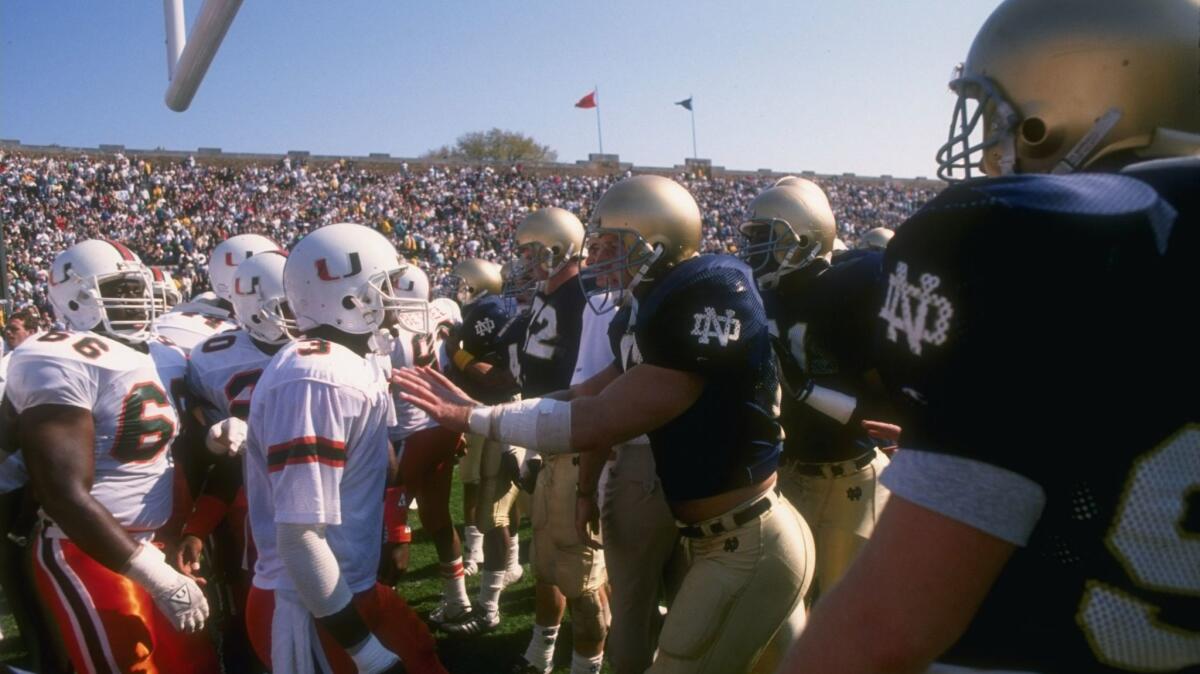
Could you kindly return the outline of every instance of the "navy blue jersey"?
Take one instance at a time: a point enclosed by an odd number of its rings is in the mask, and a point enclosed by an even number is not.
[[[515,305],[499,296],[486,295],[463,308],[463,324],[457,330],[461,355],[456,355],[455,362],[485,363],[494,367],[507,367],[508,345],[503,335],[506,328],[512,323]],[[460,372],[457,367],[447,368],[450,378],[475,399],[489,403],[503,402],[511,398],[511,392],[490,390]]]
[[[648,435],[667,500],[683,501],[709,497],[761,481],[775,471],[782,448],[782,431],[778,422],[780,389],[762,302],[748,267],[734,258],[722,255],[696,257],[674,268],[641,298],[633,311],[623,309],[610,325],[610,341],[619,364],[625,370],[640,362],[702,375],[706,381],[701,395],[689,409]]]
[[[582,315],[587,306],[586,297],[579,283],[571,279],[549,294],[538,291],[534,298],[524,342],[519,351],[520,383],[523,397],[530,398],[569,388],[577,359],[582,331]]]
[[[1026,545],[1017,549],[963,636],[944,658],[951,663],[1053,672],[1200,671],[1200,658],[1200,376],[1191,314],[1200,290],[1194,279],[1200,256],[1196,248],[1198,164],[1191,161],[1144,182],[1120,175],[1018,176],[968,182],[948,188],[899,228],[886,253],[887,295],[882,307],[881,373],[901,413],[904,448],[980,461],[1023,477],[1044,490],[1045,500]]]
[[[776,288],[762,292],[785,387],[782,410],[782,420],[786,434],[785,456],[805,462],[829,462],[853,459],[872,446],[859,422],[862,418],[879,418],[880,394],[865,383],[864,375],[875,367],[875,341],[878,307],[883,295],[882,252],[862,250],[856,255],[842,257],[831,266],[820,260],[801,270],[784,275]],[[844,425],[793,398],[810,380],[814,383],[855,397],[858,401],[854,418]]]

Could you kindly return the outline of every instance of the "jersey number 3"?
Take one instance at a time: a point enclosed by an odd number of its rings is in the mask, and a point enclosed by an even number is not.
[[[1172,595],[1200,597],[1200,532],[1193,523],[1200,515],[1200,424],[1186,426],[1135,462],[1105,543],[1133,581],[1145,589]],[[1113,666],[1138,671],[1174,671],[1200,663],[1200,635],[1160,621],[1159,608],[1105,583],[1089,580],[1076,617],[1098,659]]]

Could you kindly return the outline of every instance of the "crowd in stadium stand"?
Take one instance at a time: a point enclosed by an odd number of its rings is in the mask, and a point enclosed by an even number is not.
[[[608,186],[625,175],[600,176],[531,174],[516,166],[503,168],[442,166],[386,173],[367,171],[347,161],[317,166],[284,158],[274,164],[233,168],[194,161],[158,162],[121,155],[34,156],[0,152],[0,212],[9,262],[10,294],[14,307],[34,306],[48,317],[47,270],[55,255],[76,241],[92,238],[118,239],[134,248],[148,264],[163,266],[174,274],[185,297],[205,289],[206,252],[230,235],[251,232],[265,234],[287,248],[313,228],[344,220],[372,225],[394,239],[402,253],[423,261],[435,285],[459,258],[478,256],[503,262],[510,257],[512,231],[530,209],[554,205],[573,211],[584,219]],[[827,193],[837,218],[840,238],[852,249],[862,233],[877,226],[894,227],[934,195],[935,190],[848,178],[816,178]],[[738,227],[752,198],[775,181],[769,177],[710,178],[681,175],[675,177],[696,196],[704,217],[704,251],[734,251],[738,243]]]

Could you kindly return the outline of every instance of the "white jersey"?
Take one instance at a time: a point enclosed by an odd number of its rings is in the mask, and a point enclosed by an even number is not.
[[[27,340],[13,352],[6,395],[18,413],[42,405],[67,405],[91,410],[94,424],[94,474],[91,494],[130,532],[153,531],[165,523],[171,512],[173,471],[168,448],[180,424],[166,387],[152,358],[124,344],[92,332],[51,332]]]
[[[187,389],[194,402],[201,402],[207,424],[211,424],[232,416],[245,420],[249,416],[251,396],[260,376],[273,356],[259,349],[246,331],[239,329],[218,334],[208,338],[192,350],[187,373]]]
[[[259,553],[253,583],[264,590],[295,589],[276,550],[276,524],[325,524],[327,540],[352,591],[359,592],[374,586],[382,536],[383,496],[390,449],[386,430],[396,422],[384,365],[376,356],[361,357],[343,346],[323,340],[308,339],[283,346],[263,371],[252,399],[246,448],[245,479],[252,533]]]
[[[442,341],[434,334],[423,335],[407,331],[397,327],[392,340],[390,354],[391,367],[396,368],[431,365],[440,371],[447,360]],[[392,441],[398,442],[418,431],[438,425],[423,410],[401,399],[396,395],[393,400],[396,410],[397,424],[388,432]]]
[[[190,352],[197,345],[212,335],[239,328],[230,313],[223,309],[199,302],[189,302],[178,306],[168,312],[157,317],[153,326],[153,332],[169,339],[186,352]]]
[[[160,378],[166,389],[179,417],[186,413],[186,375],[188,364],[188,355],[183,349],[167,338],[161,336],[157,336],[150,339],[147,343],[149,354],[154,362]]]

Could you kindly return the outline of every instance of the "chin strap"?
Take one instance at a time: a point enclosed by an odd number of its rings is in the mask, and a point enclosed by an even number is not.
[[[1076,171],[1083,166],[1086,160],[1094,151],[1096,147],[1116,125],[1120,120],[1122,113],[1118,107],[1111,108],[1095,122],[1091,128],[1067,154],[1056,164],[1051,173],[1058,175],[1071,173]]]

